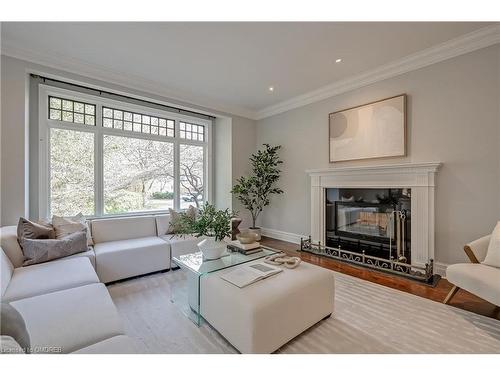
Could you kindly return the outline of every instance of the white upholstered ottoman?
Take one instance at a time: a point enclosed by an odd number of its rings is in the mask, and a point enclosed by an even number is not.
[[[200,299],[202,316],[241,353],[272,353],[289,341],[316,323],[332,314],[334,305],[334,279],[333,272],[323,268],[303,262],[297,269],[285,269],[280,273],[241,289],[220,278],[223,273],[230,272],[231,268],[201,277],[201,292]]]

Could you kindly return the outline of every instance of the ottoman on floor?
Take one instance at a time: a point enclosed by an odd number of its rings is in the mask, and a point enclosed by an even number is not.
[[[201,290],[200,294],[201,314],[205,319],[241,353],[272,353],[289,341],[316,323],[332,314],[334,305],[334,279],[333,272],[317,266],[303,262],[295,269],[288,269],[284,268],[282,272],[241,289],[220,278],[221,275],[235,269],[231,268],[201,277]],[[244,267],[250,264],[262,262],[258,261],[239,266]]]

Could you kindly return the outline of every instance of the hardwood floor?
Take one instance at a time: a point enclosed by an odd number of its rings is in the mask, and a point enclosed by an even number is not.
[[[304,261],[324,267],[328,269],[353,276],[382,285],[442,303],[442,302],[453,286],[451,283],[444,279],[439,280],[435,287],[430,286],[398,276],[392,275],[386,273],[355,266],[324,257],[304,252],[298,252],[300,246],[296,244],[291,243],[266,237],[262,237],[261,243],[266,246],[283,251],[291,255],[298,256]],[[485,316],[491,317],[500,320],[500,308],[466,291],[460,290],[452,299],[449,305]]]

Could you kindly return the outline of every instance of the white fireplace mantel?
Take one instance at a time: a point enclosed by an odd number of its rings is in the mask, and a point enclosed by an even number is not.
[[[434,210],[435,176],[442,163],[405,163],[403,164],[392,164],[357,167],[348,167],[306,170],[311,178],[311,234],[313,242],[321,241],[324,245],[326,238],[326,214],[325,210],[326,188],[411,188],[411,209],[412,215],[411,238],[412,265],[424,266],[430,259],[434,259]]]

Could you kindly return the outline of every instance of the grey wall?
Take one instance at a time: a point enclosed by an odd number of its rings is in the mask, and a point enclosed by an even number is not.
[[[217,166],[217,172],[214,177],[214,200],[216,205],[219,209],[232,208],[232,197],[230,192],[232,184],[232,118],[216,118],[213,134],[214,155],[213,160],[214,165]]]
[[[1,72],[1,105],[2,109],[1,118],[2,133],[1,144],[1,225],[15,224],[20,215],[28,215],[28,149],[27,145],[28,141],[26,137],[28,124],[27,118],[28,94],[28,79],[23,64],[19,64],[12,59],[2,57]]]
[[[229,119],[231,123],[231,133],[223,134],[227,138],[218,141],[242,145],[239,150],[231,149],[231,158],[218,156],[214,147],[214,194],[218,191],[216,184],[222,184],[219,190],[227,205],[232,202],[232,198],[227,199],[228,187],[235,175],[240,175],[246,171],[248,160],[255,143],[255,121],[246,119],[217,111],[164,97],[70,73],[2,55],[1,60],[1,148],[0,152],[1,162],[1,206],[0,225],[15,225],[20,216],[29,216],[30,207],[29,190],[29,127],[29,72],[34,71],[57,76],[63,79],[73,80],[114,90],[186,107],[200,111],[206,111],[219,118]],[[36,173],[38,163],[31,162],[32,173]],[[246,146],[246,140],[250,140],[252,147]],[[224,155],[228,154],[228,149],[221,149]],[[222,127],[227,129],[227,122]],[[220,189],[226,189],[225,194]],[[235,158],[237,163],[232,163]],[[241,141],[240,137],[246,138]]]
[[[232,146],[232,186],[240,176],[248,174],[251,170],[249,162],[249,157],[255,152],[256,142],[256,122],[245,118],[233,117],[233,123]],[[233,209],[238,211],[238,216],[243,219],[240,228],[246,228],[251,226],[251,215],[241,205],[239,201],[233,198]]]
[[[499,63],[500,47],[496,45],[331,98],[258,121],[257,126],[257,143],[283,144],[284,173],[280,185],[286,194],[275,198],[263,214],[260,225],[264,227],[297,234],[308,234],[310,230],[310,183],[305,169],[390,163],[436,161],[444,164],[438,174],[436,200],[436,261],[449,263],[465,260],[462,248],[465,243],[491,231],[500,216],[500,178]],[[404,158],[346,162],[330,165],[328,161],[328,113],[402,93],[408,93],[408,156]]]
[[[256,133],[256,121],[235,116],[231,118],[217,118],[216,123],[214,141],[215,156],[214,160],[217,172],[215,178],[215,201],[217,206],[221,208],[228,207],[238,212],[238,216],[243,219],[239,229],[251,226],[251,216],[241,205],[239,201],[233,197],[230,191],[235,183],[237,178],[250,172],[249,157],[255,151]]]

